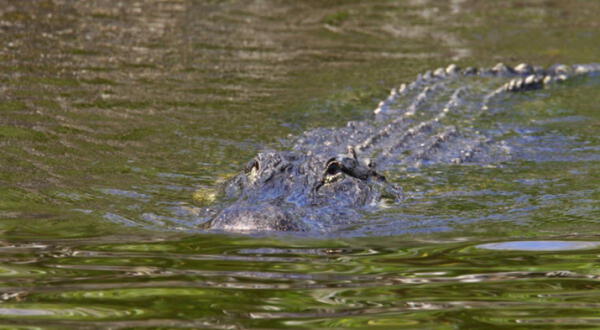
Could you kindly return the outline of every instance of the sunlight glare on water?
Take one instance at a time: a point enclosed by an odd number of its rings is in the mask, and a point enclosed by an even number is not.
[[[563,251],[598,248],[600,242],[571,241],[514,241],[512,242],[491,243],[479,245],[478,248],[493,250],[504,250],[511,251],[509,250],[532,251]]]

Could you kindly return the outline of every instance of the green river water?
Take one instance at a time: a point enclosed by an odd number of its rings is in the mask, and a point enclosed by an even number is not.
[[[439,1],[241,1],[143,0],[136,1],[0,0],[0,326],[8,328],[132,328],[136,327],[249,328],[305,327],[460,328],[507,327],[600,328],[600,204],[600,79],[579,80],[524,100],[499,119],[537,128],[530,137],[542,139],[538,157],[518,158],[501,165],[439,165],[408,172],[387,173],[408,194],[403,203],[365,216],[365,227],[349,235],[334,232],[331,236],[214,234],[200,231],[202,209],[214,202],[211,193],[263,148],[282,149],[281,140],[315,127],[337,126],[367,117],[393,86],[412,81],[418,73],[454,62],[463,67],[525,62],[542,65],[600,62],[600,2],[591,0],[483,1],[461,0]]]

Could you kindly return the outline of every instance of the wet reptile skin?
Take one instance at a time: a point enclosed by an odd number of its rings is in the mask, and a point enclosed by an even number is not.
[[[385,179],[384,172],[392,168],[416,168],[432,164],[447,163],[457,164],[500,162],[511,158],[511,148],[493,134],[479,130],[476,124],[477,118],[497,111],[518,94],[546,88],[578,76],[599,74],[600,64],[572,65],[556,65],[546,69],[525,64],[510,67],[500,63],[492,68],[471,68],[461,69],[454,65],[421,74],[411,83],[392,89],[388,98],[380,102],[371,119],[348,123],[342,128],[320,128],[303,133],[293,141],[291,150],[281,151],[265,150],[252,159],[242,171],[224,186],[224,193],[231,202],[206,224],[208,229],[238,232],[274,231],[314,231],[325,232],[360,218],[363,212],[379,208],[383,201],[400,201],[402,188],[393,185]]]

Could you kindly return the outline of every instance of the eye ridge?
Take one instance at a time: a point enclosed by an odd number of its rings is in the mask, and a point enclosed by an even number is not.
[[[254,170],[257,171],[259,170],[259,163],[257,159],[253,159],[249,161],[244,168],[244,172],[247,173],[249,173]]]

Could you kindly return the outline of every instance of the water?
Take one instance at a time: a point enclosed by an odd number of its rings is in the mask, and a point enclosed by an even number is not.
[[[412,171],[394,170],[386,175],[402,185],[408,197],[401,204],[367,215],[357,235],[314,237],[279,235],[252,236],[211,234],[196,230],[206,206],[220,201],[210,193],[264,147],[281,148],[280,140],[311,128],[342,125],[349,120],[364,119],[393,86],[410,81],[420,72],[455,62],[462,66],[528,62],[540,65],[598,62],[600,53],[599,4],[595,2],[528,1],[524,2],[426,1],[313,2],[171,1],[1,1],[0,9],[0,324],[9,327],[97,327],[180,326],[218,328],[255,327],[352,327],[379,326],[388,328],[513,326],[598,327],[598,304],[600,193],[599,80],[582,80],[520,99],[515,108],[496,117],[505,125],[529,129],[515,132],[515,142],[523,145],[514,161],[486,166],[439,165]]]

